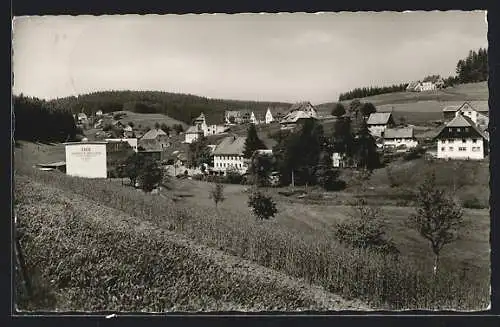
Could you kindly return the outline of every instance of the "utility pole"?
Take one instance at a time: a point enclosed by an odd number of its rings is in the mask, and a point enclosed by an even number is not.
[[[291,177],[292,179],[292,187],[294,187],[294,170],[292,169]]]

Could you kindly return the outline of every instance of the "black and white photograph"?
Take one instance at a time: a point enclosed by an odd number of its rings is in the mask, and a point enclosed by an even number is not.
[[[477,312],[491,308],[490,205],[490,124],[489,117],[487,11],[427,11],[126,15],[47,15],[14,17],[12,24],[12,67],[13,217],[12,264],[13,306],[17,314],[48,313],[215,313],[402,312],[413,310]]]

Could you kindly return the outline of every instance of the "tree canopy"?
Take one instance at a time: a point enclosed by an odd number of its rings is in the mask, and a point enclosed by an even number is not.
[[[248,158],[247,159],[251,158],[256,150],[267,149],[267,148],[263,142],[259,138],[257,132],[256,127],[254,124],[250,124],[250,125],[247,132],[247,136],[245,141],[245,145],[243,154],[244,158]]]

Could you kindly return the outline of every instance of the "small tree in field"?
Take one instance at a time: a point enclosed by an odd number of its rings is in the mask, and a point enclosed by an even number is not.
[[[222,183],[216,183],[215,185],[210,192],[210,198],[214,201],[216,208],[218,207],[218,203],[222,202],[226,199],[225,198],[223,194],[224,186]]]
[[[421,236],[429,241],[433,252],[435,256],[433,271],[434,275],[436,275],[438,267],[440,253],[444,245],[451,243],[457,239],[458,235],[457,230],[463,223],[462,217],[463,213],[462,208],[455,203],[450,197],[445,194],[444,190],[438,189],[436,186],[435,174],[433,173],[418,187],[417,198],[418,207],[416,214],[410,216],[408,220],[408,225],[419,232]]]
[[[336,238],[342,243],[345,243],[357,248],[366,249],[370,249],[383,254],[389,254],[396,255],[400,252],[392,241],[386,237],[386,226],[380,218],[380,212],[378,208],[369,205],[362,199],[352,204],[353,210],[349,221],[338,224],[335,233]]]
[[[336,103],[334,107],[331,112],[331,116],[332,115],[336,117],[340,117],[346,114],[346,110],[343,104],[341,103]]]
[[[163,179],[163,171],[161,167],[157,162],[150,158],[146,158],[143,162],[142,168],[139,176],[138,177],[140,184],[141,189],[147,192],[151,192],[154,188],[160,184]]]
[[[275,203],[270,196],[267,196],[258,191],[253,191],[249,197],[248,204],[252,211],[255,216],[256,216],[257,220],[267,220],[274,216],[277,212],[276,204]]]

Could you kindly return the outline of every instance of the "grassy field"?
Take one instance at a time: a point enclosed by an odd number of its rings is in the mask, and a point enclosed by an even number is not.
[[[359,301],[349,301],[299,280],[210,248],[196,244],[174,233],[77,195],[35,182],[25,177],[16,177],[16,214],[20,225],[21,243],[26,254],[28,268],[35,286],[35,300],[24,297],[21,289],[18,305],[24,310],[87,311],[145,311],[152,312],[187,311],[255,311],[352,310],[365,310],[369,307]]]
[[[415,124],[427,124],[434,120],[442,119],[442,109],[447,106],[454,105],[459,105],[466,101],[470,101],[472,105],[482,108],[487,106],[489,92],[487,82],[464,84],[440,90],[425,92],[398,92],[378,95],[359,99],[363,102],[371,102],[376,106],[378,111],[393,111],[395,120],[398,121],[400,117],[404,117],[408,123]],[[325,103],[317,106],[318,111],[323,115],[329,115],[335,103]],[[344,104],[348,105],[351,101],[345,101]]]
[[[225,189],[226,200],[216,210],[208,195],[211,184],[189,180],[173,180],[171,190],[165,190],[157,196],[144,194],[129,187],[123,187],[120,181],[108,180],[100,181],[70,178],[62,174],[37,172],[30,167],[28,157],[36,154],[27,144],[16,150],[19,168],[18,174],[25,175],[42,184],[49,184],[65,191],[79,194],[102,205],[109,206],[162,228],[170,229],[174,225],[175,231],[194,239],[197,243],[204,244],[264,266],[307,281],[348,298],[359,298],[368,302],[375,307],[398,309],[411,308],[436,308],[471,309],[483,308],[488,304],[489,288],[489,214],[487,209],[465,211],[465,219],[469,225],[461,232],[461,239],[444,249],[442,255],[442,272],[439,285],[432,286],[429,282],[432,264],[430,246],[414,232],[404,227],[404,221],[414,210],[411,204],[399,205],[388,200],[390,195],[406,192],[404,187],[390,188],[387,184],[387,176],[384,170],[375,171],[369,183],[365,196],[370,192],[378,194],[377,203],[388,226],[388,233],[403,254],[397,263],[387,261],[373,253],[360,254],[337,243],[333,236],[336,223],[348,219],[351,208],[343,203],[359,191],[349,188],[345,191],[327,194],[326,201],[318,202],[288,197],[278,194],[277,190],[271,191],[278,205],[279,212],[275,219],[262,223],[256,222],[246,204],[247,196],[244,185],[227,185]],[[57,150],[38,152],[38,157],[56,156]],[[478,175],[477,182],[484,182],[487,164]],[[409,178],[406,183],[416,185]],[[422,170],[417,164],[413,169]],[[24,151],[29,151],[22,160]]]
[[[187,124],[181,121],[179,121],[163,114],[151,113],[146,114],[127,111],[119,111],[127,114],[120,120],[123,124],[128,124],[129,122],[133,122],[137,128],[140,124],[143,127],[154,127],[155,123],[159,123],[160,124],[164,123],[169,126],[173,126],[175,124],[181,124],[185,129],[187,126]]]

